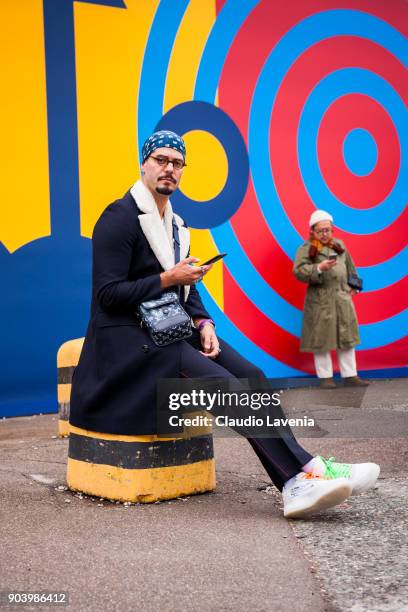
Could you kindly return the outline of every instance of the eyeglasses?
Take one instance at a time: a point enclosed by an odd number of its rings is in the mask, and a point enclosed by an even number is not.
[[[324,228],[317,230],[313,230],[315,234],[316,233],[318,235],[328,234],[332,232],[332,228]]]
[[[172,163],[174,169],[181,170],[184,166],[188,165],[183,160],[176,158],[172,158],[165,156],[155,156],[151,155],[150,157],[155,160],[158,164],[160,166],[165,167],[170,163]]]

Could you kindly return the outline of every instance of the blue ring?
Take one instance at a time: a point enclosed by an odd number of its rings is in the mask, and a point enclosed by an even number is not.
[[[247,189],[249,174],[249,162],[245,143],[235,123],[224,111],[207,102],[192,101],[183,103],[174,107],[164,115],[156,126],[155,130],[170,129],[181,135],[192,130],[202,130],[208,132],[217,138],[224,148],[228,161],[228,173],[227,180],[223,189],[216,197],[204,202],[197,202],[189,198],[179,190],[172,197],[172,203],[177,213],[185,219],[190,227],[201,229],[215,227],[225,222],[237,211],[243,200]],[[211,169],[207,167],[203,169],[205,174]]]

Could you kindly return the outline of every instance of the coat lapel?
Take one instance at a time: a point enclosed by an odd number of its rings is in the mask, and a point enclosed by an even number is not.
[[[164,224],[161,219],[155,202],[153,197],[141,180],[138,180],[130,190],[131,194],[142,214],[138,216],[141,228],[152,250],[163,269],[167,270],[175,265],[172,230],[172,223],[173,213],[170,201],[167,204],[164,215]],[[173,214],[179,229],[180,247],[180,258],[183,259],[188,255],[190,243],[190,234],[188,228],[184,227],[183,219],[176,214]],[[187,300],[190,288],[189,286],[185,286],[185,300]]]
[[[130,192],[138,207],[144,214],[138,215],[141,228],[150,246],[163,269],[166,270],[174,266],[174,254],[169,241],[164,224],[161,219],[155,202],[153,197],[147,188],[143,184],[139,179],[131,189]]]

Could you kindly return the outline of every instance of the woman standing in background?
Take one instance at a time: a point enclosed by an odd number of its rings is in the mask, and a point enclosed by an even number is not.
[[[310,237],[297,251],[293,270],[297,279],[308,284],[304,308],[300,351],[313,353],[316,372],[322,388],[336,388],[330,351],[336,350],[341,374],[345,385],[366,387],[369,383],[358,377],[356,364],[355,347],[360,341],[357,319],[352,298],[362,287],[361,279],[359,279],[353,262],[343,242],[333,238],[333,218],[327,211],[317,210],[309,217]]]

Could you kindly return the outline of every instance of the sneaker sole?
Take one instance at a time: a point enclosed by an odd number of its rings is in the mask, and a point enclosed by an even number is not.
[[[352,489],[351,485],[346,482],[345,483],[333,489],[322,494],[311,503],[307,504],[305,503],[289,509],[284,513],[284,518],[301,518],[309,516],[314,513],[328,509],[341,503],[351,495]]]

